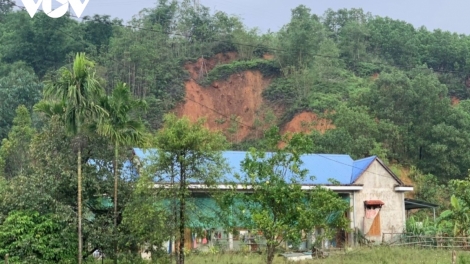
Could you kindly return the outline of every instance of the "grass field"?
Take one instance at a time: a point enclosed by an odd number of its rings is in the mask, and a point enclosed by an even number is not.
[[[423,249],[407,247],[384,247],[362,248],[356,248],[348,252],[341,251],[335,253],[324,259],[316,259],[300,262],[291,262],[289,263],[305,264],[376,264],[452,264],[452,250]],[[192,253],[186,257],[185,263],[190,264],[261,264],[265,263],[265,255],[254,253],[199,254]],[[470,264],[470,251],[456,251],[457,255],[456,264]],[[150,261],[145,261],[141,260],[135,260],[119,261],[120,264],[150,264]],[[284,264],[288,263],[282,256],[276,256],[273,264]],[[109,264],[114,263],[109,258],[104,261],[98,260],[91,262],[96,264],[100,263]]]
[[[375,248],[363,248],[355,249],[349,252],[340,252],[323,259],[318,259],[301,262],[295,262],[301,264],[311,263],[314,264],[362,264],[366,263],[381,264],[448,264],[452,263],[452,250],[417,249],[406,247],[377,247]],[[264,263],[265,255],[253,254],[244,255],[240,254],[222,254],[218,255],[196,255],[188,256],[186,263],[191,264],[207,264],[211,263],[230,264],[260,264]],[[470,264],[470,252],[457,251],[457,259],[456,264]],[[287,263],[283,257],[276,257],[274,263],[277,264],[283,264]]]

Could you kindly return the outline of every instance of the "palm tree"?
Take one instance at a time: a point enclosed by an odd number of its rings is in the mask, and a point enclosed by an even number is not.
[[[76,139],[78,139],[77,150],[77,164],[78,196],[77,201],[78,205],[78,263],[81,264],[83,259],[82,254],[83,247],[82,230],[82,159],[81,152],[83,147],[80,138],[85,127],[86,122],[93,119],[99,119],[108,113],[99,105],[98,99],[102,97],[104,91],[94,74],[94,63],[86,58],[85,53],[78,53],[74,61],[71,69],[64,67],[59,70],[57,80],[47,82],[44,91],[44,99],[35,106],[35,110],[44,113],[49,116],[55,115],[59,115],[65,126],[68,133]]]
[[[119,176],[118,169],[119,147],[123,146],[138,145],[143,145],[145,142],[145,127],[143,123],[140,119],[131,119],[131,112],[140,107],[146,108],[145,102],[140,100],[135,100],[132,96],[129,87],[123,83],[119,83],[113,91],[111,96],[103,97],[101,101],[102,107],[109,113],[109,117],[105,118],[97,124],[95,123],[98,133],[110,139],[114,146],[114,159],[113,163],[114,179],[114,230],[117,231],[118,205],[118,184]],[[114,257],[114,263],[117,263],[117,238],[115,238],[114,245],[115,256]]]

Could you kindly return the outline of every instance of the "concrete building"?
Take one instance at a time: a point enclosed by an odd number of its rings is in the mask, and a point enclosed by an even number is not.
[[[303,168],[308,170],[310,175],[315,176],[313,180],[308,179],[302,182],[302,189],[307,190],[319,185],[334,191],[350,203],[351,208],[350,212],[346,212],[345,216],[350,220],[350,228],[356,232],[347,234],[339,232],[336,239],[325,244],[325,246],[341,247],[347,245],[352,246],[356,244],[358,235],[372,242],[379,243],[383,240],[393,239],[393,233],[401,233],[405,230],[407,202],[404,193],[413,191],[413,187],[405,185],[379,158],[374,156],[354,161],[349,155],[323,154],[310,154],[302,156]],[[194,219],[187,232],[187,248],[194,248],[203,247],[212,243],[217,242],[225,244],[229,250],[237,250],[243,245],[256,246],[250,242],[256,234],[250,234],[240,226],[239,233],[235,237],[231,234],[225,234],[217,225],[217,209],[215,203],[210,197],[205,195],[206,191],[202,185],[195,183],[189,186],[192,192],[195,203],[199,207],[195,211],[203,215],[206,220],[211,220],[204,223],[196,219],[197,215],[189,216]],[[240,151],[226,151],[222,153],[231,168],[231,172],[224,176],[224,180],[229,182],[234,180],[233,174],[241,172],[240,162],[246,157],[246,152]],[[150,152],[135,148],[133,153],[141,160],[146,158]],[[414,200],[414,208],[425,208],[419,206],[419,201]],[[229,188],[226,184],[218,184],[219,189]],[[171,243],[167,247],[172,248]],[[303,247],[309,247],[308,243]]]

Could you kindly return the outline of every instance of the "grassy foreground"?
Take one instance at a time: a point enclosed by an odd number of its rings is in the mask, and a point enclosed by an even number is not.
[[[421,263],[426,264],[447,264],[452,263],[452,250],[423,249],[404,247],[376,247],[374,248],[360,248],[347,252],[336,253],[325,259],[318,259],[294,263],[302,264],[311,263],[318,264],[322,263],[329,264],[362,264],[366,263],[383,264],[417,264]],[[187,263],[194,264],[207,264],[211,263],[228,264],[260,264],[265,263],[265,255],[253,254],[244,255],[240,254],[221,254],[217,255],[193,255],[187,257]],[[457,259],[456,264],[470,264],[470,252],[457,251]],[[287,263],[283,257],[276,257],[274,263],[277,264],[283,264]]]

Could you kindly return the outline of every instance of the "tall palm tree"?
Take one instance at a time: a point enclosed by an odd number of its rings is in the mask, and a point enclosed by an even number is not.
[[[100,118],[108,113],[100,106],[99,101],[104,92],[103,88],[95,77],[94,68],[94,63],[86,58],[85,53],[77,53],[71,69],[64,67],[59,70],[57,79],[52,81],[47,82],[44,91],[44,99],[35,106],[35,111],[42,112],[49,116],[55,115],[59,115],[65,126],[68,133],[76,139],[78,139],[77,150],[77,164],[78,196],[77,200],[78,212],[78,263],[81,264],[83,257],[82,252],[83,248],[82,229],[82,159],[81,152],[83,147],[80,139],[87,121]]]
[[[103,97],[101,101],[102,107],[109,113],[109,117],[107,117],[97,124],[95,123],[98,133],[110,139],[114,146],[114,159],[113,163],[114,181],[114,230],[116,235],[117,228],[118,208],[118,189],[119,171],[118,167],[119,153],[120,146],[143,145],[145,142],[145,127],[143,122],[139,119],[132,119],[132,111],[146,107],[145,101],[135,100],[132,96],[129,87],[123,83],[119,83],[113,91],[111,96]],[[114,257],[114,263],[117,263],[117,238],[115,238],[114,245],[115,256]]]

